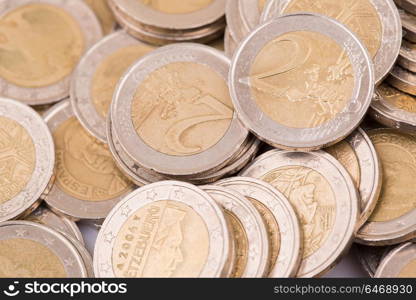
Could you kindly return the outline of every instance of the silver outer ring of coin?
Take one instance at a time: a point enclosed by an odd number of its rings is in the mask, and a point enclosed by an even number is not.
[[[406,214],[398,218],[389,221],[379,222],[367,222],[360,230],[357,234],[355,242],[366,245],[377,246],[383,246],[401,243],[416,238],[416,209],[413,209]],[[395,129],[375,129],[371,131],[388,131],[395,132]]]
[[[84,242],[82,234],[79,229],[75,222],[64,216],[58,215],[51,210],[43,206],[41,206],[34,211],[30,216],[25,219],[27,221],[36,222],[52,228],[62,233],[70,236],[77,240],[80,244],[84,245]]]
[[[131,37],[123,31],[118,31],[109,35],[101,40],[91,48],[87,52],[80,61],[72,76],[71,89],[71,103],[76,116],[85,129],[93,136],[102,142],[107,144],[106,129],[106,118],[100,115],[92,102],[91,90],[95,73],[102,62],[108,57],[119,50],[131,46],[138,46],[151,47]]]
[[[180,202],[192,208],[204,221],[208,231],[210,240],[209,251],[206,264],[200,274],[202,278],[220,277],[227,262],[229,257],[229,250],[230,246],[228,226],[223,212],[220,206],[205,192],[193,185],[182,182],[174,181],[165,181],[154,183],[138,189],[126,197],[113,209],[105,220],[99,233],[97,239],[94,252],[94,269],[96,277],[115,277],[112,265],[112,254],[115,242],[115,238],[108,242],[106,237],[107,235],[116,236],[125,222],[131,215],[143,207],[154,202],[167,200]]]
[[[258,27],[249,35],[239,47],[234,56],[231,66],[229,81],[232,100],[241,120],[250,131],[262,140],[276,147],[291,150],[317,150],[335,143],[345,138],[357,127],[365,115],[372,99],[374,88],[374,74],[372,61],[367,51],[363,45],[353,33],[340,23],[327,17],[313,14],[295,14],[282,16]],[[321,126],[313,128],[292,128],[281,125],[270,118],[256,105],[256,101],[252,99],[250,85],[250,71],[253,59],[269,41],[288,32],[303,30],[317,32],[329,36],[345,49],[349,56],[356,79],[355,87],[350,100],[344,110],[331,120]],[[362,63],[352,63],[358,61]]]
[[[402,23],[403,29],[403,38],[411,42],[416,43],[416,17],[413,15],[402,9],[399,9],[399,11]]]
[[[31,138],[35,149],[35,164],[33,172],[30,179],[23,190],[11,199],[1,204],[0,205],[0,222],[7,221],[18,217],[24,214],[30,208],[38,204],[39,199],[45,197],[48,188],[53,180],[53,174],[55,159],[55,150],[52,136],[47,126],[38,113],[26,105],[10,99],[0,98],[0,117],[12,120],[22,126]]]
[[[220,169],[229,162],[247,138],[248,132],[238,118],[235,112],[228,130],[218,143],[202,153],[188,156],[172,156],[157,151],[145,143],[136,132],[131,119],[131,110],[133,103],[133,96],[141,83],[149,74],[166,65],[175,62],[192,62],[209,66],[214,70],[227,82],[229,67],[229,61],[224,53],[209,46],[187,43],[162,47],[144,56],[125,73],[119,83],[114,94],[111,109],[111,118],[113,125],[113,135],[117,137],[125,153],[138,163],[144,167],[162,174],[167,174],[175,176],[189,176],[211,172]]]
[[[233,41],[241,41],[247,36],[250,31],[248,27],[243,22],[240,8],[240,3],[243,0],[228,0],[226,3],[226,8],[225,8],[227,24],[228,32]]]
[[[259,2],[258,0],[240,0],[239,3],[239,9],[241,17],[242,22],[245,27],[248,28],[249,32],[259,25],[261,18],[261,16],[262,12],[260,11]]]
[[[262,181],[256,179],[243,177],[235,177],[219,181],[217,184],[234,190],[247,197],[252,197],[267,207],[273,215],[279,227],[280,239],[280,247],[278,256],[274,267],[267,276],[273,278],[294,277],[297,273],[301,261],[302,245],[301,240],[302,234],[296,214],[288,200],[278,191],[270,185]]]
[[[363,129],[360,128],[346,139],[346,140],[351,146],[356,154],[361,172],[359,189],[361,208],[361,214],[357,224],[357,229],[364,225],[365,223],[371,215],[375,208],[380,195],[382,184],[382,179],[381,162],[374,146],[370,139]]]
[[[416,259],[416,243],[406,243],[401,245],[394,249],[384,258],[379,267],[374,277],[377,278],[396,278],[407,264]]]
[[[31,240],[45,246],[57,256],[62,263],[68,278],[85,278],[88,276],[87,271],[82,258],[75,246],[65,237],[60,233],[46,226],[37,223],[24,221],[11,221],[0,223],[0,240],[4,240],[16,238],[21,238]],[[51,246],[49,243],[53,241],[53,247],[59,247],[59,251],[50,248]]]
[[[413,14],[416,14],[416,3],[413,1],[415,0],[394,0],[397,6]]]
[[[391,247],[374,247],[357,244],[354,244],[355,252],[362,266],[369,276],[373,278],[381,261],[391,249]]]
[[[152,27],[156,29],[177,30],[189,30],[205,26],[215,22],[223,17],[225,12],[225,6],[226,0],[215,0],[207,7],[191,13],[185,14],[168,14],[151,8],[140,1],[124,0],[109,0],[111,8],[116,7],[123,14],[129,16],[129,19],[133,20],[137,23],[142,24],[147,27]]]
[[[336,214],[333,227],[327,238],[320,248],[304,260],[303,258],[297,277],[317,277],[322,275],[334,267],[337,262],[349,248],[352,243],[356,229],[356,225],[360,211],[358,193],[351,177],[346,170],[336,159],[326,152],[320,151],[306,153],[276,150],[272,150],[260,156],[251,164],[242,171],[240,175],[256,178],[260,178],[272,171],[284,167],[295,166],[299,166],[311,169],[325,177],[334,192],[336,207]]]
[[[260,278],[264,276],[268,265],[269,251],[269,242],[265,225],[260,214],[251,202],[240,194],[233,190],[218,186],[203,186],[199,187],[206,192],[224,209],[234,214],[241,223],[248,240],[248,258],[246,267],[242,276],[242,278]]]
[[[377,12],[382,26],[382,36],[381,45],[374,59],[374,64],[375,80],[376,84],[381,83],[393,67],[399,54],[402,41],[402,26],[401,19],[396,6],[392,0],[369,0],[372,4]],[[266,4],[261,19],[263,23],[268,20],[277,16],[281,16],[292,0],[269,0]]]
[[[228,27],[227,27],[224,34],[224,50],[227,56],[227,57],[232,58],[236,49],[238,45],[237,44],[231,35]]]
[[[412,113],[394,106],[384,99],[382,95],[376,90],[371,107],[369,111],[370,115],[381,124],[391,128],[395,128],[401,130],[411,132],[416,130],[416,113]]]
[[[12,1],[6,0],[0,0],[0,17],[21,6],[34,3],[41,3],[53,5],[63,9],[73,17],[81,27],[85,40],[85,51],[102,37],[102,31],[101,26],[95,15],[85,2],[78,0],[69,1],[65,0],[16,0]],[[37,105],[53,103],[66,98],[69,94],[71,74],[58,82],[48,86],[36,88],[29,88],[18,86],[8,82],[0,77],[0,93],[6,97],[11,97],[30,105]]]
[[[410,42],[403,40],[402,46],[401,48],[399,57],[397,63],[399,65],[403,68],[408,70],[412,72],[416,72],[416,47],[412,46]]]
[[[86,201],[78,199],[66,193],[55,183],[45,201],[51,209],[59,214],[62,214],[76,220],[83,219],[104,219],[114,206],[134,188],[132,187],[129,192],[115,198],[103,201]],[[70,103],[67,99],[57,104],[48,111],[44,118],[52,133],[56,131],[61,124],[70,118],[75,116]]]
[[[387,82],[394,87],[399,90],[412,95],[416,97],[416,74],[415,74],[404,69],[397,65],[396,65],[390,73],[390,75],[387,79]]]

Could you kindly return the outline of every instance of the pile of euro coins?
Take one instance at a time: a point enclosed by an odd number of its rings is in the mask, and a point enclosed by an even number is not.
[[[411,0],[92,0],[0,0],[0,251],[3,264],[0,277],[275,277],[322,277],[353,247],[364,268],[373,277],[416,277],[416,152],[416,4]],[[78,221],[91,222],[100,228],[93,253],[87,251],[78,225]]]

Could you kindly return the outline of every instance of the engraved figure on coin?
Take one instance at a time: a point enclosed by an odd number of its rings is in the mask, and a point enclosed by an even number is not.
[[[303,167],[288,167],[268,173],[264,176],[263,180],[270,183],[280,190],[290,201],[294,207],[300,220],[303,229],[304,239],[304,258],[307,258],[320,248],[327,238],[332,228],[335,217],[335,199],[332,191],[323,176],[311,169]],[[329,192],[329,195],[323,195],[322,192]]]
[[[225,133],[233,117],[233,108],[228,94],[228,88],[220,77],[205,66],[193,63],[173,63],[152,72],[137,91],[132,109],[132,120],[137,133],[153,148],[167,154],[180,156],[197,154],[206,150],[217,143]],[[193,68],[194,78],[189,79],[187,74]],[[155,136],[155,126],[163,137]],[[222,86],[216,92],[214,84]]]
[[[35,148],[31,138],[25,129],[16,122],[6,118],[0,117],[0,204],[2,204],[14,197],[23,190],[31,178],[35,167]]]

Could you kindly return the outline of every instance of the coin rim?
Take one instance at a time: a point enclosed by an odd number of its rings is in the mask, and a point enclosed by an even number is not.
[[[409,242],[399,246],[394,249],[383,259],[378,268],[375,274],[374,278],[397,278],[397,275],[402,271],[395,272],[389,270],[388,268],[393,266],[394,270],[400,266],[405,267],[407,262],[408,264],[410,260],[416,259],[416,244]]]

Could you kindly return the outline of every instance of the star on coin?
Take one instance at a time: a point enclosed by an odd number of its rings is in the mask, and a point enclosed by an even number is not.
[[[110,264],[106,263],[102,263],[104,264],[101,264],[101,271],[105,273],[110,273],[108,272],[112,269],[111,268]]]
[[[135,163],[132,167],[132,169],[134,169],[137,174],[140,168],[140,166],[136,164]]]
[[[105,243],[106,242],[110,244],[111,244],[116,237],[113,233],[114,232],[109,232],[104,235],[105,239]]]
[[[172,191],[173,197],[174,199],[178,200],[182,200],[184,196],[184,193],[182,189],[180,188],[176,188]]]
[[[67,267],[71,267],[73,266],[75,262],[72,258],[67,258],[69,259],[64,259],[64,265]]]
[[[44,241],[47,246],[53,246],[53,245],[55,241],[55,240],[51,238],[46,237],[45,236]]]
[[[128,205],[124,206],[121,210],[121,215],[124,216],[129,217],[129,216],[131,212],[132,211]]]
[[[158,194],[153,191],[155,190],[151,190],[146,193],[148,201],[149,200],[153,200],[151,201],[155,200],[155,199],[157,195]]]
[[[16,231],[16,235],[19,237],[23,237],[25,236],[27,232],[26,230],[18,229]]]

